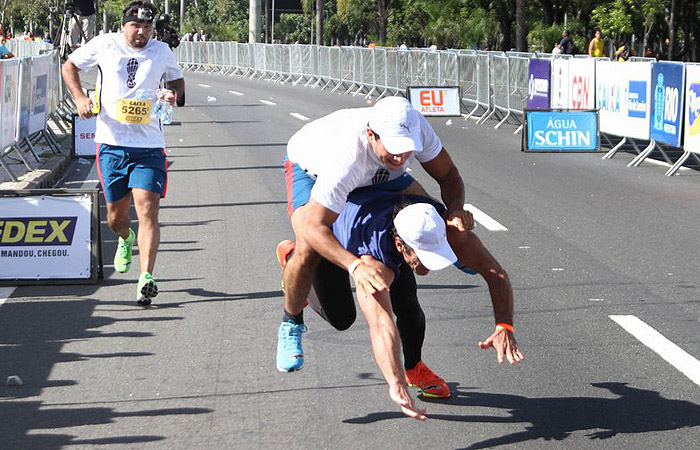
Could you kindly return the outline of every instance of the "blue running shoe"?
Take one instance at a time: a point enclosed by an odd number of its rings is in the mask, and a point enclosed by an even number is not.
[[[281,372],[291,372],[300,370],[303,366],[304,360],[302,345],[302,334],[307,331],[307,327],[301,323],[301,325],[290,322],[282,322],[278,331],[277,363],[277,369]]]

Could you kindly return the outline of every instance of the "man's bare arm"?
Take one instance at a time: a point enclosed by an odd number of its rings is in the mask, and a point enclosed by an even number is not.
[[[447,209],[447,221],[461,230],[473,229],[473,218],[469,212],[465,211],[463,207],[465,202],[465,190],[463,181],[459,172],[446,150],[443,148],[436,158],[422,164],[427,173],[437,181],[440,187],[441,197]]]
[[[67,60],[62,67],[62,74],[64,81],[76,104],[78,114],[83,120],[91,117],[94,115],[92,111],[92,102],[85,94],[82,88],[79,77],[80,69],[73,64],[70,60]]]

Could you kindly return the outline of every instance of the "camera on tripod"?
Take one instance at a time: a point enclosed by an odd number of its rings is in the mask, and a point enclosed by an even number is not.
[[[161,14],[155,23],[156,35],[158,40],[167,43],[170,48],[175,48],[179,45],[180,41],[179,37],[177,33],[174,29],[170,27],[170,19],[168,14]]]
[[[64,15],[69,18],[75,15],[75,3],[69,0],[66,0],[64,4]]]

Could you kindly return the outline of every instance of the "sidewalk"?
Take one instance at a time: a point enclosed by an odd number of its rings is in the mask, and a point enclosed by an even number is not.
[[[29,171],[15,151],[3,159],[18,180],[14,182],[4,169],[0,165],[0,191],[51,188],[62,175],[71,163],[72,133],[64,134],[49,121],[49,124],[58,137],[59,153],[54,154],[51,148],[43,139],[33,146],[40,159],[38,163],[30,151],[25,151],[24,155],[34,169]]]

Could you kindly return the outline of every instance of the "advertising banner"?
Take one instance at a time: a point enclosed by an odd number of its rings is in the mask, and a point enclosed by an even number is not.
[[[19,60],[15,58],[0,61],[0,146],[3,149],[12,145],[15,141],[17,126],[18,88],[19,80]]]
[[[650,119],[650,138],[657,141],[680,147],[681,141],[683,102],[684,79],[685,71],[683,63],[671,62],[654,62],[652,66],[651,110]]]
[[[421,112],[425,116],[459,116],[461,112],[460,96],[458,87],[408,87],[408,94],[409,100],[414,108]]]
[[[651,62],[644,62],[596,61],[596,103],[600,116],[601,132],[638,139],[649,139],[650,94],[651,84]]]
[[[595,109],[595,59],[591,58],[573,58],[568,60],[568,76],[569,96],[568,109]]]
[[[48,196],[0,197],[0,280],[25,279],[86,279],[91,277],[91,229],[93,196],[85,193],[74,196],[56,197]]]
[[[595,110],[580,111],[526,110],[526,127],[527,139],[523,141],[525,151],[562,152],[595,152],[599,150],[598,127],[598,118]]]
[[[19,99],[17,119],[18,126],[17,127],[16,140],[19,141],[29,136],[29,119],[31,104],[31,78],[32,58],[24,58],[20,60],[19,79]]]
[[[527,109],[533,109],[543,108],[548,109],[550,106],[550,61],[546,59],[533,58],[529,60],[528,77],[528,88]]]
[[[686,64],[685,87],[684,94],[685,98],[684,131],[684,149],[696,153],[700,153],[700,65]]]
[[[551,108],[559,108],[566,109],[569,105],[569,79],[568,75],[569,69],[569,63],[570,59],[560,58],[554,58],[551,63],[551,87],[550,102]]]
[[[96,145],[94,139],[95,137],[97,116],[94,116],[88,119],[81,119],[78,115],[73,115],[73,156],[84,157],[96,157]]]
[[[28,130],[29,134],[33,134],[45,128],[47,120],[49,78],[50,72],[50,64],[53,56],[48,54],[41,56],[33,57],[31,69],[31,91]]]

